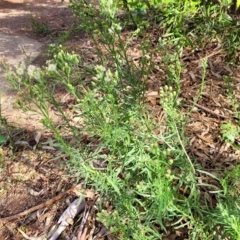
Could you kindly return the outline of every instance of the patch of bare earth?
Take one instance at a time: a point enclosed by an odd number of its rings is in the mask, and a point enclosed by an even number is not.
[[[52,36],[53,31],[57,31],[56,35],[61,31],[68,30],[75,22],[72,11],[66,6],[68,5],[60,2],[62,1],[52,0],[33,0],[35,1],[27,0],[11,0],[5,1],[5,0],[0,2],[0,10],[1,8],[0,17],[0,28],[1,32],[11,34],[15,34],[24,35],[32,38],[36,38],[41,41],[45,41],[43,37]],[[36,19],[39,24],[46,24],[50,29],[44,33],[45,36],[42,36],[33,31],[37,30],[33,26],[32,18]],[[66,3],[69,1],[63,1]]]
[[[239,103],[240,99],[240,68],[231,68],[231,66],[226,63],[226,55],[219,46],[215,44],[211,44],[205,51],[200,53],[192,60],[188,63],[184,62],[187,66],[186,72],[182,75],[184,76],[182,96],[186,101],[186,107],[188,107],[197,95],[197,92],[200,87],[202,74],[201,59],[207,56],[208,62],[206,78],[204,82],[204,88],[200,98],[194,108],[188,125],[186,131],[190,139],[190,144],[189,149],[191,156],[196,157],[204,168],[213,173],[218,169],[223,170],[227,168],[230,170],[237,163],[240,161],[240,151],[224,141],[221,132],[221,128],[222,124],[231,122],[237,125],[239,121],[239,108],[234,110],[234,104],[228,95],[229,90],[224,79],[230,79],[230,83],[234,88],[232,95],[235,99],[235,103]],[[190,54],[190,58],[194,55]]]
[[[12,156],[7,149],[4,152],[4,159],[2,159],[1,163],[4,167],[1,172],[0,187],[1,191],[0,196],[0,212],[2,217],[12,216],[44,202],[65,191],[72,186],[72,182],[66,177],[64,177],[64,169],[60,167],[60,161],[53,162],[52,159],[57,157],[54,152],[48,152],[41,150],[33,151],[29,149],[22,150]],[[30,236],[37,236],[46,233],[59,216],[59,210],[65,207],[67,201],[72,201],[76,197],[74,194],[70,194],[54,204],[41,208],[20,218],[13,219],[12,221],[0,221],[0,239],[25,239],[18,230],[26,228],[26,234],[30,234]]]
[[[33,150],[34,141],[40,126],[36,118],[36,122],[28,126],[23,130],[17,121],[12,123],[17,127],[14,134],[15,149],[13,154],[11,148],[4,148],[0,155],[0,239],[5,240],[13,240],[27,239],[29,235],[35,239],[44,239],[64,211],[74,200],[80,196],[80,192],[73,191],[76,184],[74,176],[67,175],[65,163],[68,159],[50,144],[48,144],[42,147],[41,143],[48,140],[51,142],[51,134],[47,135],[43,130],[39,130],[44,133],[36,150]],[[15,36],[26,36],[30,38],[35,39],[43,43],[45,47],[42,53],[38,58],[34,60],[34,64],[41,66],[47,59],[46,49],[50,43],[57,43],[60,37],[72,27],[75,23],[72,11],[59,1],[37,0],[32,1],[24,0],[0,1],[0,32]],[[58,239],[68,239],[69,236],[73,237],[78,235],[80,226],[84,211],[82,211],[78,218],[78,224],[70,225]],[[39,23],[48,26],[47,32],[39,33],[33,22],[33,18]],[[72,48],[85,40],[83,35],[80,33],[72,37],[73,41]],[[102,226],[98,224],[92,234],[95,234],[101,230]],[[93,222],[95,218],[95,211],[91,210],[90,216]],[[84,206],[90,205],[88,200]],[[15,109],[11,109],[13,116]],[[68,42],[70,45],[71,41],[69,38]],[[10,216],[10,220],[5,218]],[[106,232],[103,228],[102,233]]]

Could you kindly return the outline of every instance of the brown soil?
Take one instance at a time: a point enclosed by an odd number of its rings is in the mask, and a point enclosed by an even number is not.
[[[38,123],[33,125],[29,125],[24,129],[14,129],[14,141],[20,141],[17,151],[12,154],[10,148],[4,148],[0,155],[0,218],[14,215],[53,198],[67,190],[75,184],[73,177],[68,177],[66,172],[62,166],[66,160],[52,145],[47,144],[47,150],[41,147],[34,151],[30,145],[37,134],[37,129]],[[57,0],[13,0],[5,1],[0,1],[0,32],[16,36],[24,36],[35,39],[44,44],[43,52],[34,60],[34,64],[40,66],[44,64],[47,58],[46,50],[50,43],[58,43],[62,35],[72,27],[75,23],[72,11],[67,6],[68,1],[64,1],[64,4]],[[26,235],[33,236],[41,236],[47,233],[58,220],[64,210],[74,199],[79,196],[72,192],[65,195],[59,200],[49,206],[45,206],[32,214],[28,214],[22,218],[11,221],[0,221],[0,240],[14,240],[27,239]],[[68,40],[68,45],[75,46],[85,41],[83,34],[79,33]],[[50,135],[45,131],[41,138],[41,142],[48,141],[52,142],[51,133]],[[41,32],[33,22],[33,19],[42,26],[47,26],[46,31]],[[68,227],[67,234],[69,236],[75,232],[77,226]],[[58,239],[68,239],[64,234]],[[25,236],[18,230],[24,230]]]
[[[61,35],[72,27],[75,22],[72,11],[67,7],[67,1],[62,2],[57,0],[38,0],[34,1],[28,0],[13,0],[5,1],[5,0],[0,2],[0,29],[2,33],[24,36],[37,40],[42,43],[46,46],[51,43],[56,43]],[[42,54],[36,61],[36,63],[43,64],[46,58]],[[46,28],[45,30],[44,25]]]
[[[74,22],[72,11],[68,8],[66,2],[62,3],[56,0],[37,0],[33,1],[29,0],[20,0],[16,1],[12,0],[6,1],[5,0],[0,2],[0,6],[1,12],[0,16],[1,20],[0,25],[1,32],[12,34],[17,34],[26,36],[37,39],[40,41],[44,41],[45,38],[38,34],[33,32],[37,30],[32,22],[32,18],[34,18],[41,24],[45,24],[49,27],[49,31],[46,31],[45,37],[49,33],[55,31],[63,31],[69,29]]]

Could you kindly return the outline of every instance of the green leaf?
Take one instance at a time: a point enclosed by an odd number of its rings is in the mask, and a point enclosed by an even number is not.
[[[5,137],[2,135],[0,135],[0,144],[7,142],[6,141]]]
[[[236,137],[238,136],[239,132],[238,128],[235,126],[230,122],[231,123],[223,124],[222,125],[222,129],[221,131],[223,138],[224,139],[231,142],[232,143],[234,142]]]
[[[236,5],[236,11],[240,6],[240,0],[237,0]]]

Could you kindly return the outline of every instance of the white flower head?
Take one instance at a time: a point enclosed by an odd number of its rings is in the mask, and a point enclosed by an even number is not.
[[[111,82],[113,77],[113,76],[112,72],[108,69],[106,72],[105,79],[106,82]]]
[[[21,76],[24,74],[24,70],[26,69],[20,67],[18,69],[17,67],[16,73]]]
[[[33,65],[29,65],[27,69],[28,74],[31,76],[33,75],[33,74],[36,70],[36,66]]]
[[[114,32],[114,31],[113,27],[112,27],[108,29],[109,34],[113,34]]]
[[[56,64],[49,64],[48,67],[48,71],[56,71]]]
[[[40,80],[41,76],[40,71],[39,70],[35,70],[33,74],[34,75],[32,75],[35,80]]]
[[[22,76],[24,73],[26,69],[26,66],[24,62],[19,62],[18,66],[17,67],[16,73],[20,76]]]
[[[120,24],[115,24],[114,28],[115,28],[117,32],[121,32],[122,28]]]
[[[117,33],[121,32],[122,28],[120,24],[118,23],[113,23],[111,27],[111,28],[108,29],[108,32],[111,34]]]
[[[98,65],[94,68],[98,71],[96,72],[105,72],[106,70],[106,68],[105,67],[101,65]]]

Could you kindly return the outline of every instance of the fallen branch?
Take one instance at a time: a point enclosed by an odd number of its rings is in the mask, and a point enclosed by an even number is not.
[[[213,52],[210,54],[197,60],[196,60],[192,62],[197,63],[203,60],[203,59],[207,59],[218,54],[222,52],[222,49],[219,50],[214,52]]]
[[[229,117],[219,114],[207,108],[196,103],[193,104],[196,106],[196,107],[201,109],[204,110],[204,111],[216,116],[226,119],[229,119]]]
[[[0,218],[0,221],[10,221],[16,219],[17,219],[26,215],[28,215],[33,212],[37,210],[41,209],[45,207],[47,207],[60,199],[67,194],[70,194],[68,193],[72,192],[78,188],[78,190],[80,185],[77,185],[72,188],[71,188],[64,192],[56,196],[51,199],[50,199],[45,202],[33,207],[22,212],[8,217],[2,218]]]

